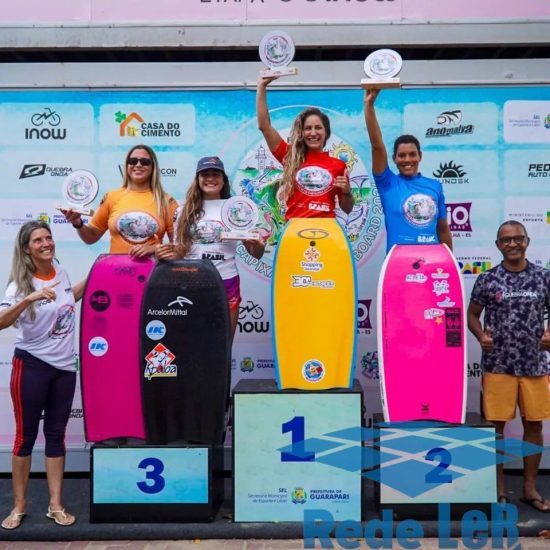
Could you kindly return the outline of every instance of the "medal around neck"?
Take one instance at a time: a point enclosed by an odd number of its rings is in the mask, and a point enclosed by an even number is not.
[[[98,180],[93,173],[87,170],[75,170],[69,174],[62,184],[62,193],[65,203],[63,206],[58,206],[57,209],[62,210],[71,210],[85,216],[92,216],[94,212],[93,209],[87,207],[88,204],[92,203],[97,195],[99,188]]]
[[[396,51],[389,49],[381,49],[373,52],[365,59],[364,68],[367,78],[361,80],[361,88],[368,89],[397,88],[401,86],[400,80],[397,76],[402,68],[402,58]]]
[[[295,47],[292,38],[286,33],[282,31],[272,31],[265,35],[262,39],[259,46],[259,53],[261,61],[269,68],[260,71],[260,77],[276,77],[292,75],[296,75],[298,71],[296,67],[288,67],[293,60],[295,53]]]
[[[252,231],[256,226],[259,216],[259,212],[256,204],[249,198],[245,196],[235,196],[226,200],[223,205],[221,211],[221,215],[222,221],[229,230],[221,232],[221,240],[259,240],[258,232]]]

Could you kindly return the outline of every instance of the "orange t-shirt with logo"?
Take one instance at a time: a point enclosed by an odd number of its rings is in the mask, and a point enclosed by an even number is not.
[[[91,226],[103,232],[109,230],[111,238],[109,253],[128,253],[131,247],[137,244],[153,243],[155,233],[161,243],[165,235],[168,234],[169,240],[173,240],[173,223],[174,215],[178,205],[173,197],[166,195],[168,207],[164,219],[159,218],[157,207],[154,196],[151,190],[137,191],[125,188],[121,188],[104,194],[98,209],[90,221]]]

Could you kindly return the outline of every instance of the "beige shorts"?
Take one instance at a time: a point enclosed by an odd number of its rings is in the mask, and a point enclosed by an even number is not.
[[[516,407],[519,406],[521,416],[530,421],[540,421],[550,418],[550,398],[549,377],[545,375],[532,377],[526,376],[518,376],[506,374],[484,373],[482,381],[483,387],[483,406],[485,419],[492,421],[505,421],[512,420],[516,414]]]

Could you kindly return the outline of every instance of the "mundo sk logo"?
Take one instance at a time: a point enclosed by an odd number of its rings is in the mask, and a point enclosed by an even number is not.
[[[285,222],[284,215],[277,200],[277,189],[283,173],[282,165],[271,155],[263,140],[245,153],[241,160],[236,174],[232,179],[239,187],[235,191],[251,198],[259,208],[258,232],[266,242],[266,253],[260,261],[251,257],[241,244],[238,249],[239,256],[250,271],[261,277],[270,278],[272,273],[274,248],[278,241]],[[354,254],[355,261],[360,265],[365,262],[372,253],[382,227],[382,206],[376,188],[370,183],[366,168],[362,160],[352,147],[333,133],[325,148],[331,156],[341,159],[347,164],[355,205],[351,213],[347,215],[337,207],[336,217],[348,235]],[[321,178],[309,178],[308,185],[322,187],[327,183]],[[289,133],[288,129],[280,133],[285,137]]]

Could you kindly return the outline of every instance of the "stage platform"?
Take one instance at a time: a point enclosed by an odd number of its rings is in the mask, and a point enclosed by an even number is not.
[[[0,541],[59,541],[144,540],[227,539],[301,539],[303,535],[301,523],[232,523],[231,504],[228,499],[212,523],[204,523],[154,524],[150,523],[132,524],[89,523],[89,479],[72,474],[65,480],[64,501],[69,511],[77,516],[77,523],[70,527],[59,527],[45,517],[48,501],[46,481],[42,474],[33,474],[29,486],[27,516],[20,528],[12,531],[0,529]],[[536,537],[539,530],[550,528],[550,514],[541,513],[520,502],[522,477],[519,473],[506,474],[509,501],[518,507],[519,515],[518,529],[520,537]],[[9,513],[12,505],[11,479],[3,474],[0,478],[0,514],[2,518]],[[380,517],[374,502],[374,482],[365,480],[364,523]],[[438,537],[438,523],[436,518],[429,520],[419,520],[423,527],[425,538]],[[550,495],[550,474],[539,475],[539,491],[546,496]],[[460,537],[460,523],[453,520],[451,530],[451,537]],[[231,481],[227,479],[226,496],[231,497]]]

